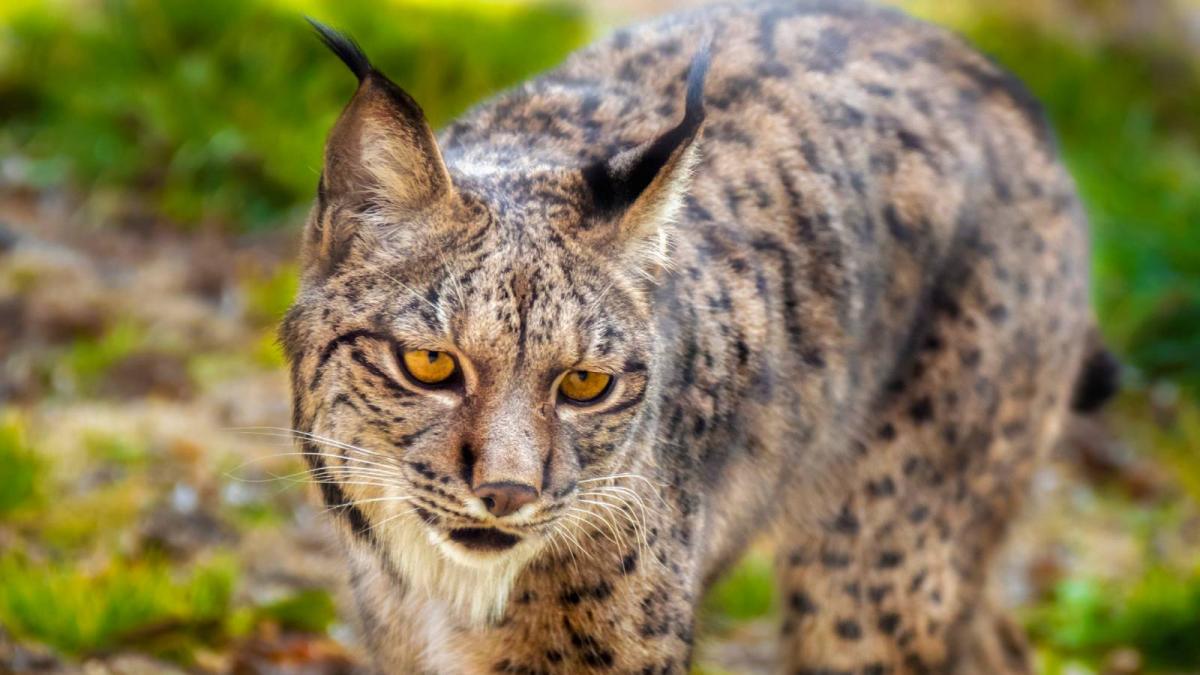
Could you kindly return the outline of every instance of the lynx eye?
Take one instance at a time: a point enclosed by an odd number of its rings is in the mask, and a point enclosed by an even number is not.
[[[429,385],[436,385],[446,383],[454,376],[457,370],[457,365],[454,359],[449,353],[429,350],[407,350],[402,353],[402,361],[406,372],[413,379],[422,384]]]
[[[568,401],[576,403],[589,403],[597,400],[607,393],[612,382],[612,377],[605,373],[590,371],[575,370],[570,372],[564,377],[559,386],[559,391]]]

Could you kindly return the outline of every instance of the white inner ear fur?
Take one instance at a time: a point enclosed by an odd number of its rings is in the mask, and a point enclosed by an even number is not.
[[[402,130],[390,128],[372,116],[362,122],[358,162],[366,176],[364,187],[369,196],[370,207],[358,214],[360,235],[405,247],[414,246],[421,229],[415,221],[429,221],[436,215],[435,209],[446,202],[452,191],[449,174],[435,144],[429,155],[419,137],[426,129]]]
[[[360,162],[373,180],[372,196],[380,203],[389,205],[399,210],[418,210],[428,205],[430,201],[445,195],[439,185],[449,186],[450,182],[448,173],[436,148],[432,150],[434,156],[428,155],[422,147],[421,141],[412,133],[381,129],[376,121],[368,121],[364,126]]]
[[[693,176],[700,157],[698,143],[693,140],[660,172],[623,217],[620,226],[625,250],[638,272],[652,279],[658,270],[670,270],[673,266],[671,251],[673,244],[673,231],[684,209],[685,198],[691,186]]]

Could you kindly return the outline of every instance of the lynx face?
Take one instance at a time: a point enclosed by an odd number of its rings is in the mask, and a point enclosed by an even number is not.
[[[568,546],[574,530],[594,519],[600,483],[623,469],[650,390],[655,333],[650,292],[669,249],[669,224],[680,204],[695,154],[692,145],[702,122],[700,92],[706,61],[698,59],[691,69],[685,118],[671,130],[611,157],[565,165],[529,166],[516,147],[486,156],[443,156],[420,110],[410,97],[368,65],[356,48],[331,32],[324,37],[360,77],[360,87],[330,135],[317,205],[306,229],[302,291],[281,332],[292,362],[296,429],[305,435],[304,449],[327,504],[345,514],[357,539],[398,562],[407,577],[467,605],[467,614],[495,613],[511,578],[542,545]],[[455,566],[497,573],[500,596],[477,601],[478,580],[448,580],[462,571]],[[622,505],[619,490],[608,497]]]
[[[570,523],[572,504],[588,484],[618,467],[646,393],[653,328],[639,281],[622,276],[615,266],[531,209],[489,205],[487,193],[461,190],[454,220],[442,240],[408,251],[382,237],[343,264],[339,272],[309,289],[293,311],[297,316],[330,308],[321,334],[289,335],[289,341],[303,341],[317,352],[317,374],[307,395],[316,402],[312,434],[349,443],[367,452],[345,451],[336,475],[349,499],[361,501],[392,495],[404,501],[376,503],[371,524],[410,514],[421,521],[441,548],[455,559],[486,562],[524,542],[537,542]]]

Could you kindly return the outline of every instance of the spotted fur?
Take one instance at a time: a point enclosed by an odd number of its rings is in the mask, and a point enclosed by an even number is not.
[[[372,68],[357,46],[325,28],[323,37],[360,77],[360,87],[330,135],[319,197],[305,233],[303,288],[281,331],[293,366],[294,418],[323,497],[343,532],[367,643],[383,672],[685,673],[692,655],[697,601],[756,536],[776,537],[783,618],[781,664],[791,673],[1029,672],[1024,638],[984,597],[988,567],[1040,454],[1053,441],[1067,412],[1089,325],[1086,222],[1038,105],[1014,78],[943,30],[852,0],[807,0],[713,7],[624,30],[570,57],[561,67],[482,104],[435,137],[414,100]],[[464,379],[456,389],[425,390],[406,380],[395,354],[405,347],[446,351],[459,358]],[[607,398],[592,407],[571,406],[554,395],[557,377],[580,368],[611,373],[617,382]],[[494,518],[472,490],[483,480],[521,483],[539,496],[510,516]],[[481,553],[468,539],[504,550]]]

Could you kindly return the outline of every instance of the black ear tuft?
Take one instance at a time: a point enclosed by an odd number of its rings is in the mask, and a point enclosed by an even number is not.
[[[310,17],[305,17],[314,29],[322,43],[334,53],[354,74],[360,83],[374,70],[371,64],[359,45],[350,37],[332,28],[321,23]]]
[[[705,119],[704,100],[704,85],[710,62],[710,47],[706,44],[692,60],[688,72],[684,116],[678,125],[657,138],[635,166],[630,178],[636,191],[634,198],[649,184],[676,150],[692,141]]]
[[[681,126],[691,123],[691,134],[695,132],[703,121],[705,115],[704,106],[704,87],[711,60],[711,41],[704,44],[691,63],[688,74],[684,121]]]
[[[704,101],[704,85],[710,62],[710,47],[706,43],[692,60],[688,71],[684,117],[678,124],[641,148],[632,162],[619,166],[613,166],[613,158],[599,162],[582,170],[585,180],[591,190],[596,210],[604,215],[613,215],[630,206],[649,186],[680,148],[684,147],[693,141],[705,118]]]

